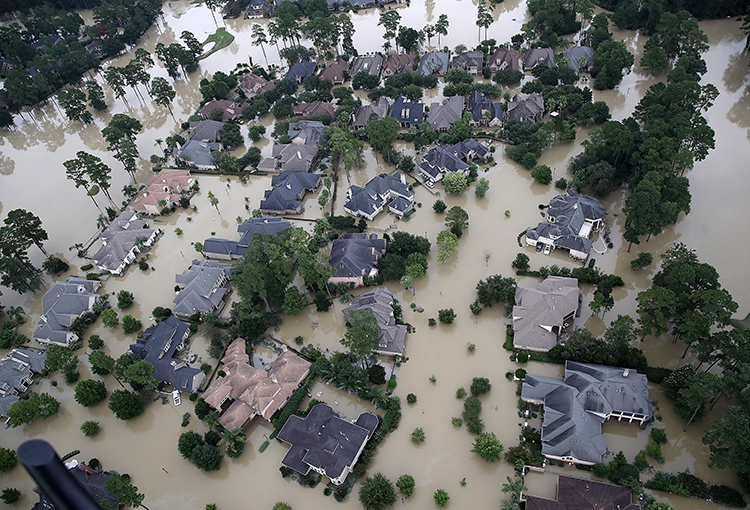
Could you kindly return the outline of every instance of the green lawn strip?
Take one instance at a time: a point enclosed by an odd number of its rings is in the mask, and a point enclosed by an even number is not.
[[[199,59],[204,59],[206,58],[215,52],[230,45],[234,41],[235,37],[232,33],[227,32],[225,28],[221,27],[213,34],[209,35],[203,43],[203,46],[210,43],[214,43],[213,47],[207,52],[200,56]]]

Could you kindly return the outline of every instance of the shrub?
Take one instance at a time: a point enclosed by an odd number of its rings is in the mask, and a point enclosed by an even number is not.
[[[104,342],[99,335],[91,335],[88,340],[88,345],[91,350],[99,350],[104,346]]]
[[[409,393],[406,398],[407,402],[407,403],[412,405],[416,403],[417,401],[417,397],[415,394],[411,393]]]
[[[431,327],[436,325],[436,320],[433,318],[429,318],[428,322],[428,326],[432,326]]]
[[[405,475],[401,475],[396,483],[396,486],[402,494],[404,494],[407,499],[413,494],[415,486],[415,482],[413,477],[407,474],[403,474]]]
[[[98,434],[100,430],[100,424],[96,421],[85,421],[80,428],[83,434],[87,437],[93,437]]]
[[[21,492],[17,489],[13,488],[5,488],[0,495],[0,500],[2,500],[5,504],[9,505],[13,504],[19,500],[21,496]]]
[[[724,485],[711,485],[709,488],[709,498],[715,503],[728,506],[735,508],[746,508],[747,503],[741,493],[735,489]]]
[[[555,187],[556,189],[565,190],[568,188],[568,183],[566,179],[565,178],[561,178],[556,181],[555,182]]]
[[[646,457],[646,451],[641,449],[636,455],[634,460],[634,464],[636,468],[642,471],[648,467],[648,463]]]
[[[515,370],[515,377],[522,380],[524,379],[527,373],[528,372],[524,369],[520,368]]]
[[[419,427],[418,427],[414,429],[410,435],[410,440],[411,438],[412,443],[417,444],[424,442],[426,438],[426,436],[423,428]]]
[[[434,494],[434,500],[437,506],[443,507],[447,504],[450,499],[450,497],[446,491],[442,489],[438,489]]]
[[[129,291],[122,289],[117,295],[117,305],[120,310],[126,309],[133,305],[134,301],[134,295]]]
[[[656,428],[651,428],[651,436],[654,441],[659,444],[663,444],[667,442],[667,437],[666,433],[664,429]]]
[[[466,395],[466,390],[462,387],[461,387],[457,389],[456,394],[456,398],[459,399],[463,399]]]
[[[452,422],[453,426],[460,427],[461,427],[463,423],[463,419],[459,417],[452,417]]]
[[[529,358],[529,354],[527,352],[523,351],[517,355],[517,361],[520,363],[527,363]]]
[[[122,319],[123,330],[125,334],[131,334],[141,330],[142,326],[141,321],[128,314],[125,314]]]
[[[67,271],[70,267],[65,261],[58,257],[51,254],[43,263],[43,268],[50,274],[58,274]]]
[[[452,308],[447,309],[441,309],[438,313],[438,317],[439,321],[445,324],[452,324],[456,318],[456,314]]]
[[[0,472],[5,472],[13,468],[17,464],[16,451],[11,449],[0,447]]]
[[[437,213],[444,213],[447,208],[447,206],[445,202],[440,199],[439,199],[434,202],[433,206],[433,210]]]

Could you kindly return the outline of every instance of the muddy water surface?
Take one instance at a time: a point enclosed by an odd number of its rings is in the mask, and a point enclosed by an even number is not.
[[[394,480],[403,473],[413,474],[418,488],[407,504],[415,508],[432,508],[431,494],[440,487],[450,492],[452,508],[494,508],[502,498],[501,483],[513,470],[506,463],[488,464],[469,452],[473,438],[464,428],[454,428],[449,419],[462,411],[454,392],[477,375],[490,378],[494,389],[483,397],[483,420],[507,447],[517,443],[521,419],[516,412],[515,386],[504,378],[505,372],[516,368],[502,347],[506,317],[497,305],[474,318],[468,310],[477,280],[499,273],[510,275],[510,263],[519,250],[515,236],[540,220],[538,206],[556,194],[552,188],[535,184],[526,170],[501,156],[502,146],[497,145],[497,163],[481,173],[491,182],[487,198],[441,196],[450,206],[459,205],[470,213],[470,226],[451,261],[440,266],[432,255],[428,275],[408,291],[393,281],[387,286],[403,304],[404,319],[417,328],[407,339],[408,362],[396,369],[398,384],[395,393],[405,402],[400,428],[381,445],[371,466]],[[108,468],[131,473],[151,509],[201,509],[211,501],[226,509],[269,508],[280,499],[296,508],[321,509],[338,505],[322,495],[322,485],[312,491],[280,477],[277,469],[287,447],[275,441],[261,454],[258,450],[272,427],[256,420],[248,429],[247,449],[239,461],[225,461],[220,471],[203,475],[180,457],[175,446],[183,414],[193,408],[186,398],[180,407],[153,401],[138,420],[117,422],[103,404],[86,411],[74,402],[72,390],[57,375],[58,387],[45,380],[34,391],[48,391],[64,404],[59,417],[1,433],[0,444],[14,448],[30,437],[45,437],[62,453],[80,448],[79,461],[98,456]],[[628,265],[639,250],[658,254],[675,241],[685,242],[716,268],[745,315],[748,311],[750,276],[735,260],[749,249],[747,236],[737,236],[736,212],[744,207],[749,178],[743,167],[750,126],[750,100],[747,59],[737,21],[702,22],[712,47],[705,56],[709,71],[703,81],[717,85],[721,94],[707,116],[716,133],[716,149],[690,172],[693,210],[674,227],[629,252],[621,239],[625,191],[614,192],[606,201],[614,249],[596,259],[600,268],[624,276],[626,287],[615,291],[616,306],[602,318],[586,312],[592,289],[584,288],[584,313],[577,322],[600,334],[617,314],[635,314],[637,292],[649,286],[655,267],[634,273]],[[86,127],[66,121],[53,101],[18,119],[14,130],[0,134],[0,212],[24,207],[40,216],[50,236],[46,248],[70,261],[74,275],[85,262],[67,248],[93,235],[97,213],[92,201],[66,179],[62,163],[81,149],[96,154],[112,167],[114,200],[123,200],[119,191],[130,178],[108,152],[99,132],[114,113],[129,113],[145,125],[137,141],[142,158],[138,182],[149,179],[148,156],[159,151],[155,141],[180,130],[166,110],[129,92],[125,102],[115,99],[105,86],[111,108]],[[183,210],[153,223],[165,232],[150,253],[148,272],[131,267],[123,278],[108,279],[102,292],[133,291],[137,302],[128,312],[147,322],[154,306],[171,306],[175,276],[199,256],[191,244],[213,235],[236,239],[237,217],[247,218],[246,204],[255,209],[271,178],[256,176],[243,185],[235,178],[200,176],[201,191],[195,198],[196,212]],[[665,471],[689,470],[714,483],[737,485],[732,474],[708,468],[707,450],[699,443],[705,429],[726,410],[720,403],[706,419],[691,426],[687,434],[656,386],[651,395],[671,442],[664,447]],[[172,110],[180,123],[200,105],[199,80],[219,70],[230,71],[238,62],[264,62],[262,52],[251,44],[251,21],[226,19],[227,29],[237,37],[234,43],[201,62],[200,70],[174,83],[178,94]],[[404,25],[420,28],[446,12],[451,23],[439,46],[472,45],[477,34],[474,1],[416,3],[400,9]],[[329,351],[339,348],[345,326],[338,301],[327,314],[311,310],[289,319],[268,335],[291,344],[296,336]],[[158,41],[168,44],[190,29],[200,40],[217,30],[208,9],[183,1],[164,4],[164,19],[138,44],[151,52]],[[395,228],[426,236],[434,243],[444,219],[432,212],[433,192],[417,186],[416,201],[423,204],[408,223],[383,214],[371,224],[373,233]],[[595,98],[607,101],[616,120],[627,117],[651,84],[664,76],[651,78],[637,66],[615,91],[595,92]],[[498,5],[489,36],[503,42],[519,31],[527,13],[524,1],[510,0]],[[623,450],[630,460],[645,444],[648,432],[613,422],[604,427],[611,450]],[[357,31],[353,40],[360,53],[379,49],[382,30],[372,9],[353,16]],[[680,366],[683,346],[665,338],[645,340],[643,346],[652,365]],[[566,175],[566,161],[579,152],[588,130],[581,129],[575,142],[545,150],[540,162],[555,169],[555,179]],[[310,391],[351,417],[369,407],[319,382]],[[29,336],[41,311],[39,301],[49,283],[36,295],[20,296],[3,288],[3,305],[23,305],[32,319],[23,332]],[[529,475],[527,483],[535,494],[554,496],[556,472],[584,475],[576,469],[553,467],[545,475]],[[366,147],[363,167],[351,171],[352,183],[360,185],[390,167]],[[90,331],[106,339],[106,352],[118,357],[135,338],[97,324]],[[20,467],[2,476],[1,484],[23,490],[22,506],[32,506],[31,480]],[[459,315],[454,325],[430,328],[426,323],[442,308],[453,307]],[[575,267],[574,261],[557,252],[548,257],[529,251],[532,266],[555,264]],[[102,423],[102,433],[91,441],[77,429],[88,418]],[[634,52],[641,52],[645,39],[630,31],[615,31]],[[678,509],[709,509],[716,505],[676,497],[668,499]],[[526,368],[533,373],[560,377],[560,366],[531,363]],[[191,349],[206,362],[204,332],[193,337]],[[427,439],[420,447],[411,444],[408,435],[416,427],[424,427]],[[306,217],[317,218],[323,213],[312,195],[307,203]],[[218,211],[211,207],[206,196],[210,189],[220,200]],[[269,62],[280,64],[276,48],[266,45]],[[442,100],[442,87],[427,93],[428,101]],[[188,428],[205,433],[205,426],[193,417]],[[341,508],[360,508],[356,497],[350,496]],[[339,190],[335,211],[341,214],[345,187]],[[260,143],[264,156],[270,154],[271,144],[265,139]],[[405,404],[407,392],[419,396],[415,405]],[[104,379],[111,391],[119,386],[110,376]],[[411,302],[424,307],[424,314],[411,311]],[[39,264],[43,258],[32,247],[30,255]],[[167,77],[158,62],[153,75]],[[414,155],[413,148],[404,143],[398,149]],[[535,285],[535,279],[519,278],[520,284]],[[467,341],[477,344],[474,354],[466,350]],[[124,66],[130,53],[112,63]],[[271,133],[272,119],[260,119]],[[82,361],[81,377],[91,377]]]

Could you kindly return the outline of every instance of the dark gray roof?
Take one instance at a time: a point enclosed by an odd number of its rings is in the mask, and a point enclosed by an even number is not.
[[[5,395],[7,396],[0,395],[0,416],[8,416],[8,411],[11,405],[19,400],[19,397],[16,395]]]
[[[381,69],[384,62],[382,56],[376,54],[374,55],[360,56],[355,58],[352,63],[351,70],[351,75],[354,76],[359,72],[364,72],[376,76],[380,76]]]
[[[201,379],[202,370],[190,367],[185,361],[174,358],[176,352],[183,344],[184,339],[188,336],[189,330],[188,325],[173,316],[171,316],[166,320],[146,329],[142,338],[137,339],[136,343],[130,345],[130,350],[153,365],[156,369],[155,378],[168,384],[181,391],[196,392],[200,383],[196,384],[196,379]]]
[[[288,73],[286,74],[286,78],[295,80],[300,81],[314,74],[317,65],[313,62],[304,60],[303,61],[293,64],[289,69]]]
[[[94,472],[83,464],[68,469],[75,480],[98,502],[103,500],[107,500],[111,507],[117,509],[119,506],[119,501],[117,497],[106,489],[106,483],[112,474],[102,474]],[[53,510],[57,507],[49,500],[44,492],[40,492],[40,502],[35,505],[31,510]]]
[[[325,130],[325,126],[319,121],[312,121],[305,120],[294,123],[290,123],[287,134],[293,140],[297,138],[305,144],[308,145],[317,145],[318,141],[323,137]]]
[[[647,377],[634,371],[615,367],[578,363],[567,361],[564,380],[527,374],[522,389],[522,399],[545,403],[545,412],[542,427],[542,453],[554,457],[570,457],[588,463],[600,463],[606,448],[606,440],[601,432],[601,425],[611,412],[633,413],[648,419],[653,416],[653,407],[648,397]]]
[[[347,194],[347,199],[344,205],[344,209],[351,214],[358,215],[362,214],[368,216],[381,207],[387,200],[397,197],[402,197],[406,199],[411,203],[413,196],[413,192],[409,191],[408,186],[403,175],[398,172],[392,175],[385,173],[380,174],[369,181],[364,187],[354,186],[350,187]]]
[[[391,116],[401,123],[406,123],[410,125],[420,125],[424,119],[424,105],[419,102],[415,102],[410,100],[401,93],[397,98],[393,106]]]
[[[448,71],[449,57],[448,53],[439,51],[431,51],[422,56],[418,65],[417,70],[421,75],[426,76],[433,74],[439,74],[443,75]]]
[[[588,254],[593,242],[586,237],[579,235],[586,221],[593,222],[602,219],[606,209],[601,202],[595,198],[580,194],[571,188],[567,193],[556,196],[550,200],[547,216],[554,219],[554,223],[542,222],[534,229],[527,232],[527,238],[536,239],[543,237],[553,240],[555,245],[569,250],[573,250]]]
[[[272,189],[265,191],[263,200],[261,200],[260,209],[264,211],[277,211],[282,213],[285,211],[298,209],[301,205],[301,201],[307,191],[313,191],[318,185],[322,177],[320,175],[301,172],[292,172],[282,171],[281,173],[272,177]]]
[[[272,157],[261,161],[258,165],[258,169],[272,172],[285,171],[307,172],[309,170],[313,160],[318,153],[318,147],[314,145],[291,144],[274,145],[272,149]]]
[[[272,217],[265,216],[258,218],[250,218],[245,220],[242,224],[237,227],[237,231],[241,233],[240,241],[233,241],[217,238],[210,238],[205,240],[203,244],[203,253],[210,257],[213,254],[230,256],[233,258],[239,258],[244,255],[253,237],[256,233],[260,234],[275,235],[284,230],[291,227],[290,223],[278,217]]]
[[[468,109],[472,115],[472,119],[477,122],[485,120],[499,119],[502,120],[504,113],[501,102],[494,102],[479,91],[475,91],[469,96]]]
[[[385,249],[386,243],[385,239],[378,239],[374,233],[368,237],[366,233],[348,233],[342,238],[333,240],[330,256],[330,264],[336,271],[335,277],[360,277],[368,274],[376,267],[377,261]]]
[[[134,230],[121,231],[106,241],[106,244],[99,249],[92,257],[93,261],[98,267],[107,269],[115,273],[123,264],[132,251],[138,244],[139,240],[144,239],[148,240],[154,234],[154,230],[145,228]]]
[[[216,167],[213,158],[213,152],[221,150],[221,144],[218,143],[204,142],[192,139],[175,152],[176,156],[199,167]]]
[[[84,312],[90,310],[97,296],[94,291],[101,283],[80,278],[71,277],[64,282],[55,282],[48,292],[42,297],[42,305],[43,313],[38,323],[39,327],[34,331],[34,338],[41,340],[47,340],[60,344],[67,344],[69,328],[73,321]]]
[[[559,475],[557,494],[557,501],[530,495],[526,495],[526,510],[641,510],[640,504],[633,504],[631,490],[620,486],[588,479],[570,477],[563,475]]]
[[[292,446],[282,460],[282,464],[302,474],[307,474],[312,467],[322,471],[331,479],[338,479],[347,469],[351,469],[357,458],[362,447],[372,435],[378,424],[378,418],[370,413],[362,413],[354,424],[342,419],[325,403],[315,405],[305,419],[291,415],[276,437]]]
[[[580,68],[578,61],[583,57],[586,61],[586,67],[590,66],[593,60],[593,55],[594,51],[591,47],[574,46],[563,52],[563,56],[568,60],[568,64],[574,71],[579,72]]]
[[[137,213],[130,211],[125,211],[119,215],[104,229],[100,235],[100,239],[104,241],[108,241],[121,232],[132,231],[140,229],[148,229],[148,223],[144,220],[139,219]],[[150,232],[146,237],[150,237]]]
[[[379,287],[373,290],[352,299],[351,304],[342,311],[347,319],[352,311],[368,311],[376,317],[381,334],[378,340],[378,353],[402,355],[405,345],[405,338],[408,326],[396,324],[392,304],[394,300],[392,293],[388,289]]]
[[[469,139],[453,145],[444,145],[436,147],[427,152],[419,166],[419,172],[429,176],[434,180],[438,180],[442,178],[442,174],[455,171],[460,171],[464,172],[468,169],[467,158],[476,156],[482,158],[490,151],[486,146],[474,139]]]
[[[27,349],[14,348],[2,359],[14,360],[29,367],[32,372],[43,372],[46,368],[45,364],[46,354],[43,352]]]
[[[513,342],[514,347],[546,352],[557,345],[558,333],[565,328],[572,327],[571,321],[578,307],[581,293],[579,288],[577,279],[555,276],[549,276],[536,288],[516,287],[515,296],[515,305],[512,312],[512,321],[514,332]]]

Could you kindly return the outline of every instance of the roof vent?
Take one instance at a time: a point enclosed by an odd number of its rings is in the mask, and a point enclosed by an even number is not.
[[[623,377],[628,377],[629,373],[629,369],[625,369],[623,372]]]

